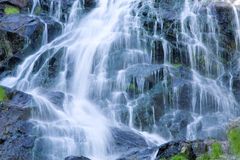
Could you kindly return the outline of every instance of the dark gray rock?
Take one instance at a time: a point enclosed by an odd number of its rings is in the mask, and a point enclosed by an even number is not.
[[[5,16],[0,18],[0,55],[0,72],[2,73],[3,71],[10,70],[13,68],[27,56],[33,53],[41,47],[44,28],[45,26],[42,20],[38,18],[22,14],[18,14],[14,15]],[[50,18],[45,18],[48,26],[48,30],[49,34],[48,40],[50,41],[60,34],[62,30],[61,25]]]
[[[114,151],[116,151],[122,153],[126,153],[131,151],[132,150],[139,150],[147,147],[148,145],[144,138],[140,135],[126,128],[120,128],[122,129],[116,128],[112,128],[112,130],[111,131],[115,146],[114,144],[111,149]]]
[[[173,156],[182,153],[184,153],[188,158],[189,159],[193,160],[196,159],[197,155],[200,155],[207,152],[208,150],[208,143],[203,141],[171,141],[173,142],[169,142],[160,146],[156,157],[156,160],[164,158],[168,159]]]
[[[176,140],[177,139],[179,140],[186,139],[187,127],[193,120],[191,113],[184,111],[178,111],[167,114],[166,114],[160,118],[159,122],[155,125],[157,125],[157,130],[161,136],[162,135],[164,138],[168,139],[172,138]]]
[[[77,157],[79,156],[68,156],[70,157],[66,157],[65,160],[90,160],[90,159],[83,156]]]
[[[11,4],[18,7],[23,8],[28,6],[29,4],[29,0],[0,0],[0,5],[2,3],[6,3]]]
[[[13,7],[18,10],[19,10],[20,13],[29,13],[31,11],[32,5],[32,0],[0,0],[0,17],[5,15],[6,13],[5,14],[4,10],[9,7]]]
[[[136,159],[147,160],[151,159],[151,157],[156,150],[158,148],[152,147],[155,145],[146,142],[146,141],[141,135],[136,133],[133,131],[123,127],[121,128],[112,128],[112,134],[114,142],[114,144],[111,149],[112,149],[113,152],[120,153],[121,156],[116,160],[129,160]]]
[[[33,100],[31,96],[19,91],[14,90],[3,87],[6,93],[7,99],[0,103],[0,122],[1,120],[0,127],[0,159],[4,159],[31,160],[32,158],[32,150],[34,145],[35,137],[32,133],[33,124],[28,121],[31,117],[31,113],[33,102]]]
[[[52,10],[53,12],[57,12],[58,10],[59,2],[61,7],[60,11],[61,15],[60,16],[60,20],[63,22],[67,22],[71,9],[75,1],[76,0],[44,0],[40,0],[40,6],[39,6],[42,10],[42,12],[49,14],[49,13],[51,9],[50,7],[52,3]],[[79,14],[87,12],[95,7],[97,3],[96,2],[95,0],[83,0],[78,2],[82,4],[80,5],[84,7],[83,8],[78,10]]]
[[[52,18],[45,15],[41,15],[40,19],[44,21],[43,22],[47,24],[47,28],[48,36],[47,34],[48,42],[50,42],[56,38],[57,36],[61,35],[63,27],[60,23],[56,21]]]

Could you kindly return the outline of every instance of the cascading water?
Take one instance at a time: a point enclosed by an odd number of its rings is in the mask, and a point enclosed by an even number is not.
[[[165,142],[161,136],[168,140],[181,138],[194,139],[211,136],[215,133],[214,129],[223,128],[222,124],[239,114],[239,104],[233,92],[233,70],[231,70],[235,63],[225,64],[224,59],[231,59],[223,49],[223,43],[222,30],[215,12],[214,4],[207,1],[192,0],[170,1],[172,9],[171,11],[163,0],[158,0],[160,6],[154,5],[153,1],[129,0],[99,0],[96,8],[82,18],[79,14],[83,8],[84,2],[76,0],[73,5],[63,34],[49,44],[44,38],[42,48],[34,54],[25,59],[23,63],[16,68],[15,74],[1,80],[1,84],[31,94],[36,102],[36,107],[33,112],[32,121],[34,125],[34,132],[38,138],[35,143],[34,159],[39,160],[45,159],[58,160],[70,155],[83,155],[97,160],[115,159],[122,154],[114,150],[114,138],[112,132],[113,128],[124,128],[123,124],[129,127],[131,131],[145,138],[149,145],[158,144]],[[233,13],[232,27],[235,41],[232,53],[239,61],[239,42],[240,34],[238,10],[230,1],[229,5]],[[171,123],[174,128],[181,121],[183,116],[187,116],[186,135],[174,135],[173,128],[165,125]],[[59,3],[55,14],[52,1],[50,15],[55,16],[59,21],[61,13]],[[34,1],[32,14],[39,1]],[[167,13],[174,10],[172,20]],[[213,124],[206,122],[214,120]]]

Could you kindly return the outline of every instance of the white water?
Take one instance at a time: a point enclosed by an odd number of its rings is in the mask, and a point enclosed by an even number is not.
[[[39,137],[35,144],[36,152],[34,152],[34,159],[39,159],[43,158],[60,160],[69,155],[84,155],[93,159],[101,160],[111,159],[111,134],[109,129],[111,125],[111,119],[107,119],[102,112],[99,106],[91,102],[89,98],[89,91],[93,86],[91,79],[96,76],[98,88],[104,83],[105,77],[104,73],[105,71],[104,57],[108,56],[110,48],[115,40],[124,32],[122,26],[125,26],[125,19],[129,13],[131,5],[131,1],[127,0],[116,1],[112,0],[100,0],[97,8],[79,22],[77,22],[77,9],[80,8],[80,3],[76,0],[70,13],[69,22],[63,35],[51,43],[45,45],[37,52],[26,59],[17,69],[15,77],[8,77],[2,80],[0,84],[20,90],[33,95],[38,107],[37,111],[34,113],[32,121],[36,126],[36,132],[39,133]],[[45,67],[50,59],[55,56],[62,47],[67,47],[66,53],[63,54],[61,59],[62,67],[53,85],[51,85],[44,89],[43,85]],[[51,102],[46,95],[46,91],[55,91],[65,93],[64,103],[62,109]],[[42,56],[46,58],[37,73],[33,71],[35,66]],[[99,64],[97,64],[97,71],[92,72],[95,56],[99,56]],[[39,2],[34,0],[32,14]],[[67,75],[69,70],[74,73],[70,80]],[[48,147],[43,151],[37,151],[43,146]],[[50,14],[54,15],[51,8]],[[46,43],[45,37],[42,43]],[[59,15],[56,16],[59,20]]]
[[[32,121],[35,125],[35,130],[39,137],[35,145],[34,160],[43,159],[59,160],[69,155],[83,155],[98,160],[114,159],[121,153],[112,152],[113,141],[111,133],[111,127],[119,127],[124,123],[152,143],[159,145],[166,141],[156,133],[151,134],[145,131],[143,123],[136,127],[136,111],[138,104],[137,100],[145,96],[144,92],[145,76],[149,76],[143,72],[148,70],[158,80],[161,73],[160,69],[164,65],[163,76],[163,84],[167,85],[167,73],[174,74],[170,68],[176,68],[172,63],[172,52],[171,44],[157,33],[157,22],[161,22],[161,17],[157,17],[154,27],[154,38],[159,38],[163,41],[164,59],[163,65],[151,65],[153,60],[148,49],[146,35],[141,32],[139,18],[131,13],[138,1],[134,0],[99,0],[97,7],[79,21],[78,11],[83,8],[82,3],[76,0],[72,7],[68,22],[62,35],[52,42],[47,44],[47,33],[44,32],[43,47],[37,52],[27,58],[22,64],[17,67],[15,75],[4,78],[0,84],[23,91],[32,95],[37,103],[37,107],[34,111]],[[205,113],[207,104],[212,104],[216,114],[231,117],[237,103],[230,89],[218,84],[218,78],[226,72],[222,63],[218,59],[220,55],[217,34],[217,24],[209,9],[206,21],[208,30],[212,33],[209,39],[215,41],[211,47],[204,40],[196,12],[201,7],[201,3],[196,0],[194,2],[186,0],[181,15],[181,32],[178,36],[183,35],[188,41],[186,47],[189,55],[191,72],[193,77],[191,83],[193,91],[191,102],[190,111],[194,113],[194,121],[188,126],[187,139],[196,139],[196,128],[197,124]],[[48,73],[50,60],[57,57],[61,66],[56,69],[56,76],[52,79]],[[132,83],[131,81],[135,81],[139,89],[140,96],[132,98],[127,96],[126,91]],[[64,93],[62,105],[53,103],[48,94]],[[121,57],[116,58],[114,63],[123,63],[116,69],[108,68],[116,65],[108,63],[112,55],[120,53]],[[179,87],[174,89],[174,109],[179,109]],[[152,123],[148,126],[157,127],[154,106],[150,106]],[[59,20],[61,13],[61,3],[54,14],[52,2],[50,14]],[[140,68],[141,74],[136,73],[136,79],[130,81],[128,73],[132,72]],[[205,68],[204,73],[199,72],[199,68],[201,56],[205,59]],[[128,117],[124,117],[125,123],[122,119],[120,113],[123,109],[127,110]],[[235,6],[233,6],[238,29],[239,22]],[[32,15],[39,2],[34,0]],[[236,43],[239,42],[239,30],[237,30]],[[164,96],[164,108],[167,108],[166,100]],[[212,69],[213,63],[217,67]],[[159,12],[153,9],[154,14]],[[190,23],[190,29],[186,26]],[[47,147],[42,151],[43,146]]]

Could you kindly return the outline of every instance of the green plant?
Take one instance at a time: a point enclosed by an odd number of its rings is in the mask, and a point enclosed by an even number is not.
[[[228,139],[230,146],[230,150],[231,148],[232,153],[238,156],[240,156],[240,128],[232,128],[234,129],[230,129],[230,132],[229,130],[227,137],[228,135]]]
[[[211,151],[210,158],[214,160],[215,159],[219,159],[223,154],[223,152],[221,144],[217,142],[214,142],[211,146]]]
[[[203,154],[198,157],[197,156],[197,160],[210,160],[210,156],[207,154]]]
[[[1,102],[7,99],[7,96],[4,88],[0,87],[0,102]]]
[[[184,155],[180,154],[176,155],[170,158],[172,159],[169,160],[188,160]]]
[[[19,14],[20,12],[19,8],[13,6],[7,5],[4,10],[4,13],[8,15],[13,14]]]

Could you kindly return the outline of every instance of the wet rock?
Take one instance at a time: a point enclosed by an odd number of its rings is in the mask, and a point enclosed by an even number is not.
[[[159,121],[156,125],[158,129],[157,129],[160,135],[161,135],[165,138],[168,139],[172,138],[176,140],[176,139],[181,140],[186,139],[187,127],[193,120],[191,113],[184,111],[175,111],[177,112],[172,112],[161,117]]]
[[[156,160],[164,158],[167,159],[169,159],[175,155],[182,154],[184,154],[187,158],[188,159],[195,160],[197,156],[206,153],[208,150],[209,142],[205,141],[200,141],[200,140],[198,141],[175,141],[169,142],[160,146],[156,157]]]
[[[8,16],[5,16],[1,18],[0,19],[0,27],[1,41],[3,42],[1,47],[3,60],[2,65],[3,68],[10,69],[14,66],[20,61],[24,59],[28,54],[37,50],[41,45],[42,35],[44,28],[44,26],[38,18],[31,17],[26,15],[12,15]]]
[[[58,36],[61,35],[63,27],[62,26],[60,23],[52,19],[52,18],[45,15],[43,15],[40,17],[47,25],[47,33],[48,31],[47,38],[47,42],[51,42],[53,40]]]
[[[152,149],[150,146],[150,148],[138,150],[132,151],[133,152],[123,154],[120,158],[116,159],[119,160],[135,160],[133,159],[142,160],[148,160],[153,158],[153,156],[157,149],[157,147],[153,147]]]
[[[222,47],[220,51],[221,53],[222,58],[227,62],[232,59],[234,54],[235,54],[236,46],[237,48],[235,41],[235,31],[236,21],[233,8],[229,3],[219,2],[220,3],[215,3],[211,6],[214,7],[211,9],[215,10],[215,13],[218,23],[220,35],[219,36],[219,45]]]
[[[13,8],[20,12],[21,13],[29,13],[30,9],[31,11],[32,5],[32,0],[0,0],[0,16],[2,16],[6,15],[5,10],[6,9],[8,8],[13,9]]]
[[[0,4],[3,3],[8,3],[18,7],[23,8],[28,6],[29,2],[28,0],[0,0]]]
[[[35,137],[31,132],[33,124],[28,121],[31,117],[31,113],[33,102],[32,97],[22,92],[3,87],[6,93],[7,99],[0,103],[0,122],[1,120],[0,129],[0,159],[9,159],[28,160],[32,160],[32,150],[34,145]]]
[[[121,154],[121,156],[116,160],[126,160],[137,159],[146,160],[151,159],[152,154],[156,151],[156,148],[152,147],[153,144],[147,143],[145,139],[139,134],[135,133],[135,132],[130,130],[126,128],[112,128],[112,134],[115,146],[114,144],[112,147],[113,151],[114,151]]]
[[[41,47],[44,29],[44,23],[39,18],[26,15],[22,14],[13,15],[5,16],[0,18],[0,43],[1,41],[0,50],[0,72],[2,73],[3,71],[10,70],[13,68],[27,56],[33,53]],[[46,21],[48,28],[49,35],[48,40],[50,41],[54,38],[61,33],[61,25],[53,20],[54,19],[47,18]]]
[[[41,12],[44,12],[48,14],[50,14],[50,12],[56,13],[56,14],[60,14],[59,17],[62,22],[67,22],[69,16],[71,11],[71,9],[75,1],[75,0],[40,0],[40,6],[39,6],[43,11]],[[80,6],[81,4],[81,9],[78,9],[79,14],[80,13],[84,13],[87,12],[96,6],[96,1],[94,0],[85,0],[83,1],[79,1]],[[60,9],[59,7],[60,5]]]
[[[240,117],[238,118],[237,118],[229,122],[228,126],[228,130],[230,130],[236,128],[240,128]]]
[[[137,150],[142,149],[148,146],[148,145],[144,138],[140,135],[128,129],[124,128],[118,129],[120,128],[112,128],[111,131],[113,138],[114,142],[115,145],[112,146],[112,150],[115,151],[122,153],[128,153],[133,150]]]
[[[237,101],[240,103],[240,74],[236,76],[235,76],[233,80],[232,89],[233,87],[233,92]]]
[[[83,156],[77,157],[79,156],[68,156],[70,157],[66,157],[65,160],[90,160],[90,159]]]
[[[84,0],[84,7],[88,9],[90,9],[96,6],[97,2],[96,0]]]

